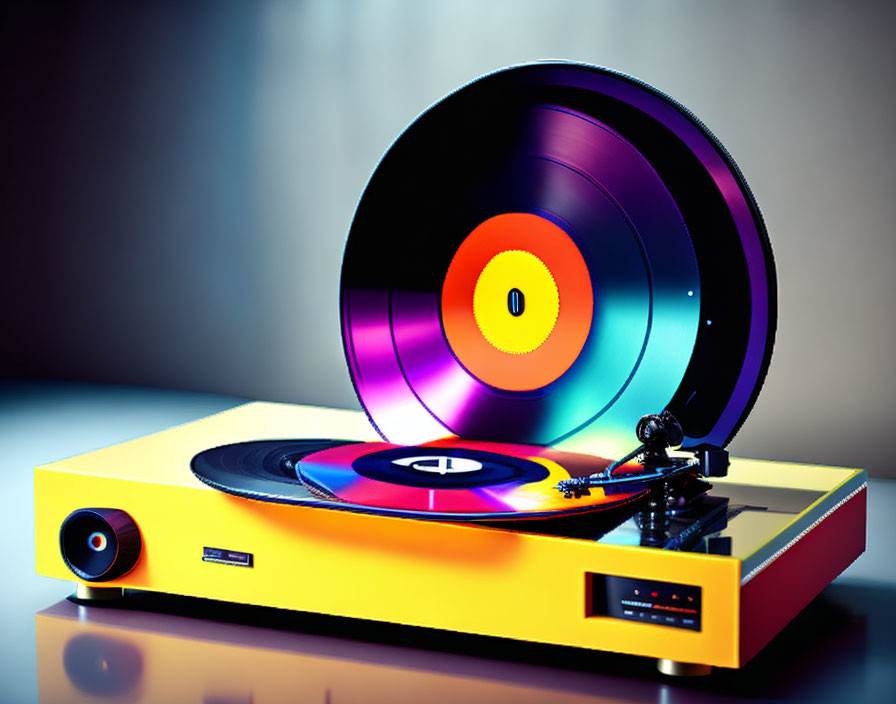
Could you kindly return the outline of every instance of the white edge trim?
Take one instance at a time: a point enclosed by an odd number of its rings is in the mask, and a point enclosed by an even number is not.
[[[859,487],[842,499],[815,521],[792,539],[785,545],[753,569],[741,579],[741,586],[746,584],[754,577],[772,563],[836,510],[859,493],[867,488],[867,482],[863,482]]]

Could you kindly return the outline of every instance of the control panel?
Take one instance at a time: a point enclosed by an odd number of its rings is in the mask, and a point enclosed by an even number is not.
[[[587,616],[601,616],[697,631],[701,630],[701,615],[702,589],[697,586],[625,577],[589,573],[587,588],[589,596],[587,608]]]

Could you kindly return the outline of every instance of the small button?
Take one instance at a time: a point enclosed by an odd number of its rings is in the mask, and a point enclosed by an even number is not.
[[[672,625],[676,625],[678,621],[679,620],[675,617],[671,616],[665,616],[663,621],[667,624]]]
[[[634,611],[632,610],[623,610],[623,615],[627,617],[633,617],[634,615]]]
[[[697,625],[694,619],[692,618],[682,618],[682,625],[694,627],[693,626]]]

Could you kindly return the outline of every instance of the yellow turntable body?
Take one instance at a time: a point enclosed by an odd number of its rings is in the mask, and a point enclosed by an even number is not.
[[[730,667],[741,666],[865,549],[865,473],[861,470],[733,459],[728,477],[711,480],[715,487],[749,499],[763,492],[776,492],[778,511],[743,511],[722,533],[733,547],[728,555],[674,551],[468,524],[418,520],[258,501],[222,493],[198,481],[190,470],[190,458],[205,449],[238,441],[287,438],[378,439],[362,412],[266,403],[254,403],[150,436],[35,468],[36,568],[41,575],[75,580],[60,553],[60,527],[68,515],[82,507],[124,509],[139,527],[142,547],[136,567],[117,579],[90,586],[138,589],[417,626],[633,654],[685,663]],[[699,630],[614,618],[594,606],[592,588],[608,575],[699,589],[702,599]],[[204,560],[208,547],[252,555],[249,565]]]

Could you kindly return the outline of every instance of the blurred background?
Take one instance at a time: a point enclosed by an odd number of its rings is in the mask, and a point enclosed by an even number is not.
[[[739,455],[869,467],[873,475],[896,477],[886,449],[896,405],[896,378],[891,361],[896,338],[896,278],[894,108],[896,104],[896,13],[887,2],[544,1],[218,2],[2,3],[0,26],[0,377],[77,380],[212,392],[259,399],[358,407],[341,351],[337,302],[341,255],[355,205],[379,158],[408,122],[440,97],[485,72],[516,63],[556,57],[598,64],[637,76],[680,100],[708,125],[738,161],[764,213],[777,260],[780,304],[777,344],[765,389],[731,449]]]

